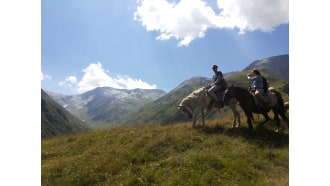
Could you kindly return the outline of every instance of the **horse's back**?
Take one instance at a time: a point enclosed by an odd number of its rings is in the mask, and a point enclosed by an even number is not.
[[[280,92],[273,87],[269,87],[268,92],[267,90],[266,94],[269,98],[270,100],[273,105],[278,103],[283,104],[282,102],[283,102],[282,96]]]
[[[282,96],[280,95],[282,94],[273,87],[269,87],[268,91],[265,93],[268,95],[274,95],[276,97]]]
[[[203,98],[207,97],[206,92],[206,90],[202,87],[198,89],[197,89],[192,92],[181,101],[181,104],[186,104],[190,105],[201,104],[198,102],[205,102],[205,100]]]

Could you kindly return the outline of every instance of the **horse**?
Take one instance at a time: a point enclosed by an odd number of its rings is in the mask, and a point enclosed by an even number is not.
[[[192,118],[192,127],[195,128],[197,117],[197,116],[201,115],[202,123],[203,126],[205,126],[205,116],[210,112],[212,108],[208,108],[211,100],[212,99],[210,95],[208,95],[206,87],[202,87],[200,88],[195,90],[183,99],[177,107],[178,110],[188,115],[191,120]],[[235,127],[239,127],[240,125],[240,113],[237,111],[236,106],[238,103],[236,99],[229,99],[226,105],[230,107],[233,113],[234,117],[233,123],[232,126]]]
[[[224,95],[223,100],[225,103],[232,99],[232,98],[236,98],[238,100],[239,104],[245,113],[247,117],[247,121],[249,129],[253,131],[253,128],[251,120],[253,120],[253,113],[261,114],[265,117],[265,121],[261,123],[263,124],[270,120],[268,113],[271,109],[272,110],[274,114],[274,118],[277,124],[277,127],[276,132],[278,132],[280,127],[280,120],[278,115],[280,115],[282,119],[288,122],[288,118],[285,114],[285,110],[284,106],[283,99],[280,92],[276,91],[273,87],[270,87],[266,93],[266,97],[270,102],[270,106],[267,110],[263,109],[259,109],[256,104],[254,96],[251,93],[247,88],[243,88],[238,86],[235,86],[231,85],[233,86],[227,88]]]

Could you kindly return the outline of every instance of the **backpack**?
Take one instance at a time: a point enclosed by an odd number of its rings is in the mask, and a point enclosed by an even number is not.
[[[263,81],[263,85],[264,91],[265,93],[267,91],[269,87],[269,83],[265,77],[263,75],[262,77]]]

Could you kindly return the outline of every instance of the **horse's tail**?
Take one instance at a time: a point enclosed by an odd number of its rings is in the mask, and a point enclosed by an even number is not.
[[[280,92],[274,89],[270,89],[269,91],[273,92],[277,98],[278,102],[277,105],[278,103],[278,111],[280,114],[281,115],[285,113],[285,107],[284,102],[282,96]]]

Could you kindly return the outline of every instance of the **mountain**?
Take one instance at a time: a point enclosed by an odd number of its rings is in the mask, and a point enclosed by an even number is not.
[[[54,136],[62,136],[60,135],[75,133],[87,130],[87,127],[85,123],[76,118],[72,115],[60,105],[50,98],[48,94],[45,91],[41,90],[41,137],[44,138]]]
[[[257,60],[253,62],[245,68],[242,71],[251,70],[254,68],[261,70],[264,69],[269,71],[280,76],[281,77],[286,80],[289,81],[289,55],[279,55],[277,56],[273,56],[268,58],[260,59],[262,60]]]
[[[135,89],[131,90],[125,89],[117,89],[109,87],[99,87],[97,88],[79,95],[72,95],[68,96],[54,93],[49,93],[52,98],[57,102],[65,107],[71,113],[77,117],[91,124],[100,124],[105,123],[108,125],[114,124],[124,116],[128,113],[138,108],[147,103],[155,100],[166,94],[163,90],[155,89]]]

